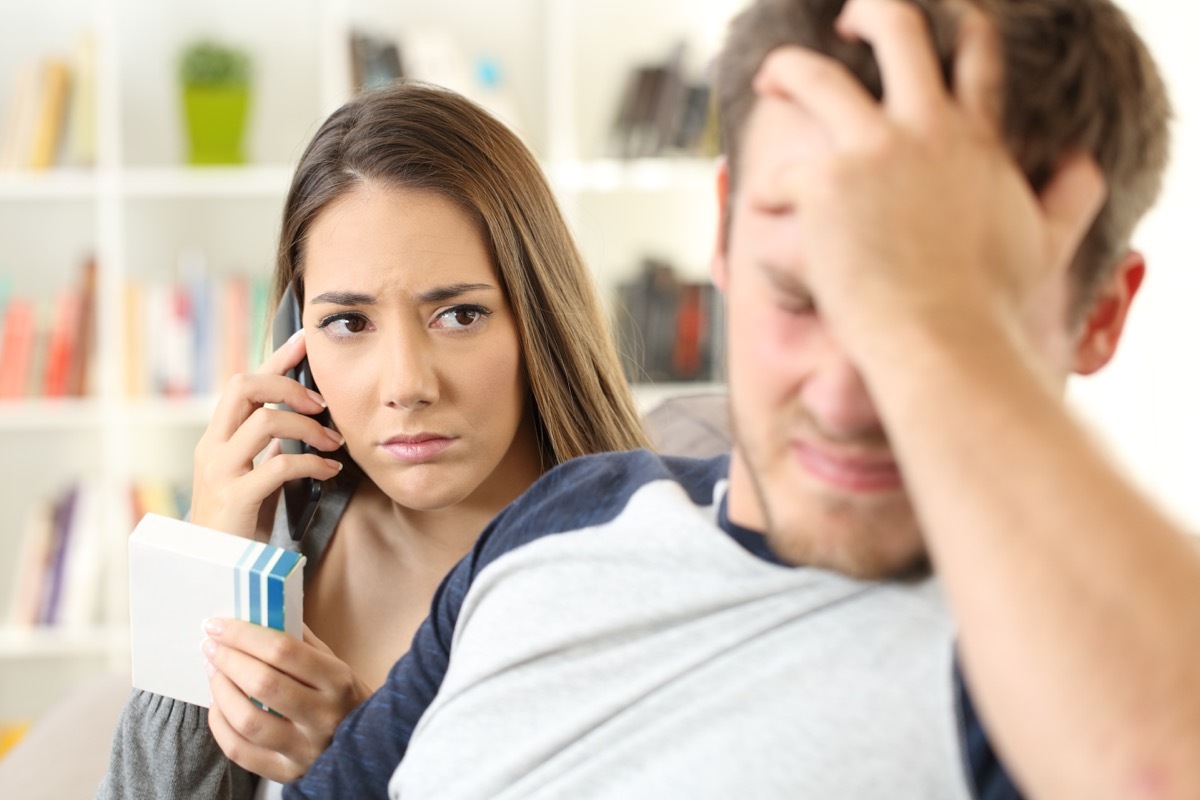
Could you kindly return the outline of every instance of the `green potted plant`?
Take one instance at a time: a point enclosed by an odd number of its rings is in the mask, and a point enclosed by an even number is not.
[[[183,49],[179,64],[179,71],[189,148],[189,164],[239,164],[244,162],[243,142],[250,97],[250,58],[244,50],[211,40],[194,41]]]

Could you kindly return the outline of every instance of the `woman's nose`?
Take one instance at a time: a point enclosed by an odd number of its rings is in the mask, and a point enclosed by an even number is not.
[[[379,383],[382,403],[389,407],[412,410],[435,403],[438,399],[438,383],[432,350],[421,336],[407,334],[398,336],[385,348],[386,356],[382,365]]]

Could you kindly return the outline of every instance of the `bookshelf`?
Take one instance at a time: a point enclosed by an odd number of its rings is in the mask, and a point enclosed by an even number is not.
[[[75,480],[86,479],[99,492],[100,587],[93,621],[70,629],[0,627],[0,721],[35,717],[76,681],[127,664],[124,538],[132,527],[130,486],[145,482],[190,487],[191,452],[216,400],[212,392],[187,397],[129,396],[127,391],[126,284],[175,280],[181,253],[199,250],[213,279],[270,275],[282,201],[294,161],[322,118],[350,95],[349,34],[355,29],[398,38],[402,47],[451,39],[469,58],[486,57],[499,66],[523,135],[542,161],[608,301],[648,254],[672,261],[689,280],[705,279],[715,213],[711,158],[614,159],[606,145],[627,74],[636,65],[663,60],[677,40],[687,42],[687,67],[697,73],[716,47],[723,24],[743,0],[663,0],[649,5],[632,0],[515,0],[503,4],[450,0],[434,4],[410,0],[223,0],[200,4],[166,4],[145,0],[46,0],[37,4],[0,4],[0,126],[14,100],[15,76],[25,64],[54,53],[71,56],[82,33],[91,32],[94,51],[90,81],[94,98],[94,162],[88,166],[62,162],[47,171],[0,170],[0,277],[10,291],[48,306],[57,291],[73,282],[89,253],[97,258],[94,349],[85,396],[0,400],[0,612],[6,614],[26,522],[33,504],[61,495]],[[256,62],[245,166],[188,169],[173,61],[183,44],[202,35],[222,38],[246,47]],[[643,409],[673,391],[704,391],[710,384],[639,389]]]

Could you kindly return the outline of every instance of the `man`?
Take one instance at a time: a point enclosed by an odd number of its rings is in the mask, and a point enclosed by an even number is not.
[[[980,0],[978,5],[864,0],[759,0],[734,23],[717,74],[728,155],[718,180],[723,217],[713,276],[727,296],[730,389],[736,446],[728,460],[682,461],[641,453],[581,459],[554,470],[500,516],[439,590],[432,615],[382,690],[344,722],[329,750],[285,796],[461,797],[642,797],[999,798],[1200,797],[1200,559],[1191,543],[1128,484],[1066,411],[1060,398],[1067,373],[1096,371],[1112,357],[1145,266],[1127,240],[1157,191],[1166,155],[1167,100],[1155,68],[1123,16],[1105,0]]]

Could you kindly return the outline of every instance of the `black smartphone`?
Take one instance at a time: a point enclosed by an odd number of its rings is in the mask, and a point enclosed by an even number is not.
[[[322,496],[322,482],[311,478],[288,480],[283,487],[283,491],[290,531],[293,541],[301,541],[312,522]],[[290,284],[283,295],[273,321],[272,334],[273,350],[277,349],[302,327],[300,305]],[[305,358],[286,374],[307,388],[318,391]],[[296,454],[318,451],[297,440],[281,439],[282,452]],[[313,416],[326,427],[330,427],[331,421],[328,410]],[[325,458],[329,454],[319,453]]]

